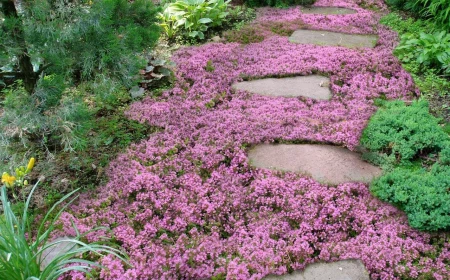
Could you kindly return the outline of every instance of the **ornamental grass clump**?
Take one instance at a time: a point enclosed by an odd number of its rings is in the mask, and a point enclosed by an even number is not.
[[[90,276],[91,269],[101,266],[97,263],[82,258],[90,253],[101,257],[104,253],[112,255],[125,262],[125,258],[122,252],[114,248],[104,245],[100,242],[88,243],[82,242],[88,234],[94,232],[101,228],[98,228],[87,231],[81,234],[73,223],[76,234],[76,236],[68,238],[58,239],[54,241],[49,241],[57,220],[66,209],[77,197],[71,199],[66,205],[62,204],[78,190],[76,190],[66,195],[61,199],[46,213],[37,230],[33,230],[29,222],[29,207],[32,196],[38,184],[37,182],[32,189],[26,201],[22,214],[18,216],[12,209],[7,193],[6,185],[0,188],[0,200],[2,204],[2,214],[0,217],[0,279],[5,280],[23,280],[27,279],[42,280],[55,280],[62,276],[67,272],[76,271],[83,272]],[[71,244],[67,248],[52,259],[48,260],[49,256],[47,256],[49,250],[55,249],[60,243]]]

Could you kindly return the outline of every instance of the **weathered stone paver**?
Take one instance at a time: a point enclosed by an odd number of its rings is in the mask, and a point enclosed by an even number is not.
[[[314,7],[302,7],[300,11],[304,14],[311,14],[332,15],[341,15],[352,14],[356,13],[356,11],[352,9],[345,8],[339,7],[331,7],[318,6]]]
[[[372,48],[376,45],[377,39],[377,35],[371,35],[349,34],[335,32],[316,30],[296,30],[289,38],[290,42],[294,43],[305,44],[313,44],[323,46],[339,46],[351,48]]]
[[[365,267],[363,263],[359,260],[350,259],[331,263],[314,263],[307,266],[304,271],[297,271],[293,273],[280,276],[271,275],[263,279],[268,280],[370,280],[369,274]]]
[[[329,88],[329,78],[317,75],[311,75],[309,76],[303,76],[284,78],[270,78],[237,83],[233,85],[233,89],[244,90],[253,93],[269,96],[296,97],[301,96],[321,100],[329,100],[331,97],[331,92]]]
[[[331,184],[338,184],[346,182],[363,182],[368,183],[374,178],[381,175],[381,171],[379,168],[361,160],[359,154],[341,147],[326,145],[300,144],[301,145],[287,144],[272,145],[270,144],[261,144],[250,150],[248,155],[251,165],[258,168],[262,168],[285,171],[296,172],[307,175],[320,182]]]
[[[62,237],[54,240],[52,241],[54,242],[58,241],[63,241],[61,242],[59,243],[54,246],[50,247],[43,251],[42,255],[41,268],[42,269],[49,265],[55,258],[62,255],[70,250],[78,248],[78,245],[72,242],[68,241],[64,241],[61,240],[69,240],[72,238],[68,237]]]

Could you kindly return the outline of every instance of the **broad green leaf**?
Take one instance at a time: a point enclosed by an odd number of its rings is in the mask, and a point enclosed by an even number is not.
[[[209,18],[200,18],[202,19],[198,20],[198,22],[204,24],[214,22]]]

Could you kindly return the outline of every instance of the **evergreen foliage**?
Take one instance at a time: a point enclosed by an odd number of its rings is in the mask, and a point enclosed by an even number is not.
[[[396,101],[383,103],[384,107],[378,110],[376,114],[372,117],[367,127],[362,134],[361,143],[371,151],[379,151],[386,154],[387,156],[394,155],[400,163],[412,160],[420,154],[434,152],[438,152],[447,145],[448,140],[448,136],[438,124],[438,119],[429,114],[428,107],[428,103],[424,101],[415,101],[409,106],[405,105],[402,101]]]
[[[33,74],[24,72],[21,66],[20,56],[25,55],[30,58],[34,75],[45,74],[53,74],[62,75],[66,81],[75,82],[92,79],[98,73],[105,73],[118,78],[128,85],[131,78],[138,73],[139,68],[143,65],[143,60],[134,54],[141,52],[146,48],[154,45],[158,37],[159,29],[155,23],[157,10],[149,0],[138,0],[131,3],[125,0],[107,0],[93,1],[91,6],[82,1],[48,0],[38,0],[36,1],[23,1],[21,9],[9,4],[14,1],[5,1],[2,6],[3,15],[5,19],[1,27],[5,39],[0,46],[3,59],[8,58],[8,63],[3,68],[10,69],[9,76],[23,77]],[[25,85],[26,90],[30,92],[29,87]],[[12,13],[9,9],[15,9]]]
[[[450,229],[450,195],[449,191],[450,185],[450,166],[435,165],[429,172],[422,168],[414,170],[402,167],[398,167],[373,182],[371,188],[372,193],[384,201],[392,203],[407,213],[409,222],[411,226],[420,230],[430,231],[445,230]]]
[[[382,102],[382,107],[371,119],[361,138],[361,143],[373,153],[378,154],[377,164],[388,167],[385,174],[373,182],[370,188],[374,195],[385,201],[389,202],[406,212],[410,225],[420,230],[431,231],[450,230],[450,165],[450,144],[449,137],[440,126],[437,118],[433,117],[428,111],[428,104],[424,101],[415,101],[409,107],[399,100],[392,102]]]
[[[4,92],[4,113],[0,118],[0,122],[4,128],[0,133],[1,147],[0,155],[5,159],[5,148],[11,148],[16,143],[23,143],[25,147],[36,146],[48,151],[62,149],[70,151],[84,147],[87,141],[86,136],[96,104],[86,104],[87,94],[99,95],[94,100],[114,103],[116,93],[122,94],[123,90],[130,87],[137,82],[139,70],[146,66],[145,52],[155,45],[159,35],[159,28],[156,23],[157,9],[150,0],[108,0],[86,1],[48,0],[22,1],[2,0],[0,10],[0,35],[2,39],[0,43],[0,78],[8,88]],[[83,83],[93,83],[104,90],[87,93],[73,88]]]

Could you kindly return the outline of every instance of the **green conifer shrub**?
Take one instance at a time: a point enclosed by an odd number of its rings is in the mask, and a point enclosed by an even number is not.
[[[23,1],[1,0],[0,5],[0,80],[6,88],[3,92],[3,113],[0,119],[0,124],[5,128],[0,131],[1,149],[0,156],[5,157],[5,148],[17,147],[18,142],[28,149],[33,146],[49,151],[62,149],[71,151],[84,147],[86,143],[86,136],[96,104],[86,104],[86,94],[103,95],[96,99],[115,101],[114,94],[121,91],[107,89],[111,88],[129,88],[137,82],[139,70],[146,66],[145,52],[155,45],[159,36],[159,28],[155,21],[158,10],[150,0],[107,0],[85,1],[47,0]],[[100,93],[77,90],[76,85],[101,81],[100,87],[107,90]]]
[[[415,101],[408,105],[401,101],[386,102],[382,101],[381,107],[371,119],[362,136],[361,143],[370,151],[372,158],[376,158],[376,163],[384,167],[385,173],[379,178],[373,181],[370,187],[371,192],[380,199],[389,202],[405,212],[412,227],[425,231],[450,230],[450,138],[440,125],[439,120],[431,115],[428,110],[428,104],[424,101]],[[374,157],[373,154],[379,155]]]

